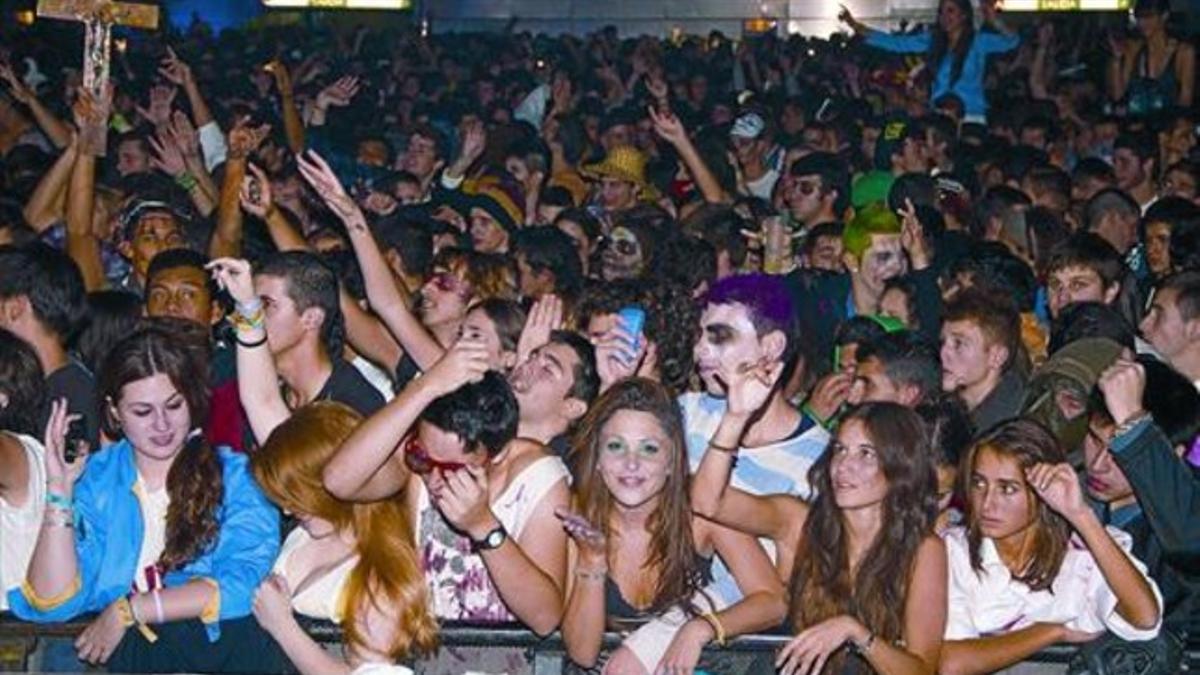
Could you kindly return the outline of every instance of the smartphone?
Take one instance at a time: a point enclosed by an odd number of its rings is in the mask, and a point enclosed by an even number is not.
[[[81,454],[85,454],[89,445],[83,419],[74,419],[69,423],[64,442],[64,457],[68,463],[74,463]]]
[[[641,307],[635,306],[627,306],[617,311],[623,327],[635,340],[631,346],[635,352],[641,349],[642,333],[645,321],[645,312]]]

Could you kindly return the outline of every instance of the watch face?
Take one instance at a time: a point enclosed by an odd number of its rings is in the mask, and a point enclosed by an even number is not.
[[[501,529],[497,529],[489,533],[485,539],[485,546],[488,548],[497,548],[502,544],[505,538],[505,532]]]

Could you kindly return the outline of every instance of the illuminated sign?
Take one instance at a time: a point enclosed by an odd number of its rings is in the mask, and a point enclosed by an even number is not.
[[[1015,12],[1063,11],[1127,11],[1132,5],[1134,0],[1002,0],[998,3],[998,8],[1004,11]]]
[[[325,9],[378,10],[402,10],[411,8],[412,0],[262,0],[263,5],[269,8],[292,8]]]

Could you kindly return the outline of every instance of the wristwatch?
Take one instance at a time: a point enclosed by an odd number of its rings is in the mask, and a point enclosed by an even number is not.
[[[480,539],[472,539],[471,544],[473,552],[479,552],[498,549],[507,540],[508,535],[503,526],[498,526],[486,534]]]

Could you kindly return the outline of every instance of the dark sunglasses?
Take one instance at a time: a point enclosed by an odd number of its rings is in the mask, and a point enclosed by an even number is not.
[[[444,473],[451,473],[466,468],[465,463],[453,462],[442,462],[432,458],[421,444],[415,433],[409,436],[404,445],[404,458],[405,464],[409,470],[418,475],[426,475],[436,471]]]

